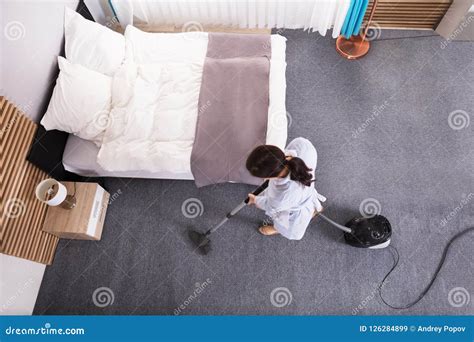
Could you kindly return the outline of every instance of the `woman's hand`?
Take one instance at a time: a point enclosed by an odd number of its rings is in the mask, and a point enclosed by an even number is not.
[[[256,197],[254,194],[250,193],[248,194],[249,202],[248,200],[248,205],[255,205],[256,201],[255,199]]]

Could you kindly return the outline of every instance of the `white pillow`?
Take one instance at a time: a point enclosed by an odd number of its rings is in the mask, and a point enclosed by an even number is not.
[[[65,50],[66,58],[72,63],[79,64],[92,70],[112,76],[122,63],[125,56],[125,40],[124,36],[104,26],[83,18],[81,15],[66,7],[65,12]]]
[[[111,108],[111,96],[112,78],[88,69],[77,64],[72,64],[62,57],[58,57],[60,72],[46,113],[40,123],[48,130],[59,130],[72,133],[83,139],[90,140],[100,146],[104,132],[108,125],[109,116]]]

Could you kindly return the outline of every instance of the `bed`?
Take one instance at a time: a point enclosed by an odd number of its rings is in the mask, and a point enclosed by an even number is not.
[[[63,154],[62,161],[66,170],[79,175],[89,177],[128,177],[191,180],[195,178],[191,170],[191,156],[197,117],[200,110],[195,103],[191,109],[187,107],[187,115],[183,114],[186,110],[184,103],[183,110],[173,108],[173,117],[165,116],[166,120],[160,120],[158,128],[164,132],[175,130],[181,121],[187,122],[187,132],[186,139],[176,135],[156,143],[154,150],[166,149],[170,152],[153,156],[153,168],[143,167],[138,162],[136,167],[121,167],[128,162],[133,165],[134,150],[123,151],[123,163],[116,160],[116,154],[107,155],[105,147],[107,140],[107,130],[103,139],[102,133],[87,131],[85,136],[81,131],[77,135],[72,127]],[[97,52],[91,47],[89,56],[79,56],[75,58],[80,60],[82,65],[109,76],[112,92],[123,92],[122,88],[127,88],[117,80],[128,61],[132,61],[134,66],[138,65],[138,70],[144,70],[145,78],[154,72],[154,65],[171,65],[165,63],[202,63],[208,44],[208,34],[203,32],[182,33],[146,33],[129,26],[125,33],[126,47],[124,53],[123,62],[109,51],[118,49],[114,47],[107,47],[107,58],[98,59],[95,55],[101,55],[102,51]],[[286,68],[286,38],[278,35],[271,35],[271,58],[269,58],[268,83],[268,114],[265,139],[264,143],[278,146],[284,149],[287,137],[287,116],[285,104],[286,84],[285,72]],[[104,45],[114,41],[117,47],[122,44],[117,36],[108,37],[90,31],[85,38],[69,38],[69,41],[78,40],[78,46],[91,36],[95,36],[97,41],[104,40]],[[66,33],[66,57],[74,62],[74,54],[78,55],[77,48],[73,50],[71,41],[68,56],[68,37]],[[105,86],[99,87],[98,84],[106,85],[108,81],[98,79],[91,87],[96,87],[95,92],[100,92]],[[115,163],[113,169],[105,167],[103,161],[107,159]],[[120,106],[112,103],[112,107],[103,112],[109,112],[112,119],[114,110]],[[141,95],[149,89],[143,88],[137,95]],[[70,13],[66,15],[66,20],[72,21]],[[97,43],[95,49],[106,49]],[[48,129],[58,129],[50,124]],[[157,71],[161,73],[168,68],[163,68]],[[60,60],[60,69],[62,63],[66,63],[66,60]],[[124,106],[121,111],[126,111],[128,107]],[[99,135],[102,143],[97,143]],[[63,106],[68,104],[65,98]],[[122,144],[121,148],[129,148]],[[42,124],[47,123],[43,118]],[[90,93],[94,94],[93,88]]]
[[[127,177],[170,179],[175,179],[192,180],[193,176],[189,166],[178,170],[161,170],[157,172],[138,171],[108,171],[103,169],[97,162],[97,156],[99,149],[93,142],[82,139],[70,133],[63,156],[63,164],[66,170],[83,176]],[[270,82],[269,87],[270,103],[269,120],[272,123],[268,125],[267,138],[267,144],[272,144],[284,148],[287,139],[285,100],[286,88],[285,69],[286,71],[285,52],[286,44],[284,39],[276,35],[272,35],[272,54],[270,72]],[[185,154],[190,161],[191,149],[186,149]]]

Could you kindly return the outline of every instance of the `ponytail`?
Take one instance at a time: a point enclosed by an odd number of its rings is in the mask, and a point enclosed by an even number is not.
[[[291,157],[291,159],[286,159],[285,153],[281,149],[276,146],[268,145],[262,145],[255,148],[248,157],[246,163],[246,167],[250,174],[256,177],[263,178],[269,178],[278,177],[287,168],[290,174],[290,179],[301,183],[306,186],[310,186],[312,182],[312,174],[309,172],[313,169],[308,168],[303,160],[297,157]]]
[[[285,161],[285,163],[288,168],[290,172],[290,179],[296,181],[297,181],[306,186],[310,186],[312,182],[312,176],[310,172],[312,169],[307,167],[304,161],[300,158],[296,157],[292,157],[291,159]]]

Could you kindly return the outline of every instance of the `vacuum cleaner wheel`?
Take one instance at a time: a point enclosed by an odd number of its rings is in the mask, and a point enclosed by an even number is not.
[[[392,233],[392,229],[388,219],[381,215],[376,215],[372,217],[356,217],[347,222],[346,226],[352,230],[352,233],[345,233],[344,235],[346,243],[352,246],[362,248],[385,248],[390,244],[390,240]]]

